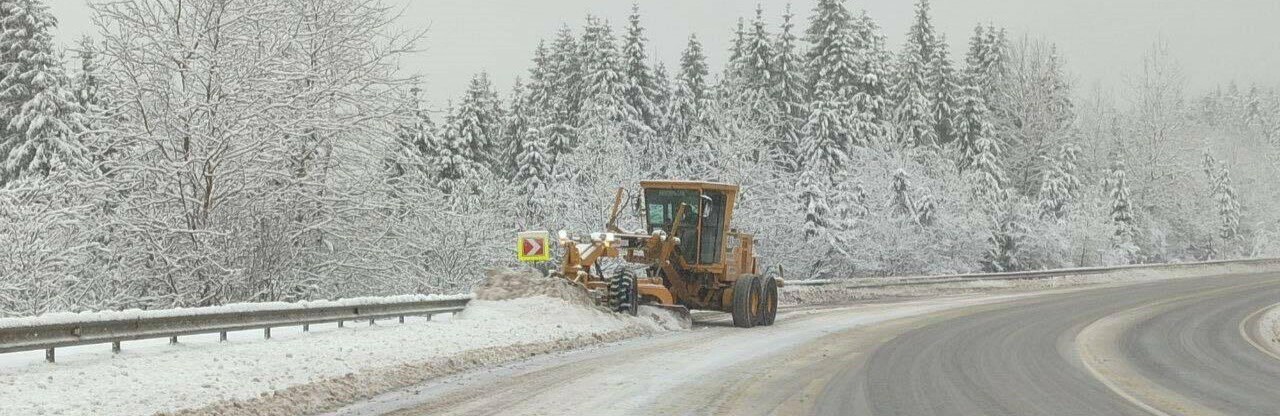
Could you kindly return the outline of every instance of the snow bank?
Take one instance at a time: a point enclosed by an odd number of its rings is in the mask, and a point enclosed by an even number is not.
[[[385,297],[360,297],[343,299],[294,302],[239,303],[208,307],[149,310],[132,309],[120,311],[109,311],[66,313],[56,313],[30,317],[0,318],[0,328],[61,324],[79,322],[92,322],[146,318],[162,318],[166,317],[261,311],[352,306],[437,300],[467,299],[472,295],[404,295]]]
[[[1280,306],[1270,308],[1259,320],[1260,329],[1260,333],[1270,344],[1272,350],[1280,352]]]
[[[541,295],[504,300],[473,300],[465,311],[447,322],[422,320],[384,326],[354,327],[267,341],[163,347],[160,353],[140,353],[127,347],[122,355],[53,364],[35,363],[0,374],[0,415],[137,415],[154,414],[213,415],[294,415],[315,413],[453,372],[521,359],[532,355],[612,341],[667,330],[654,320],[619,315],[560,299]]]
[[[1278,264],[1235,265],[1231,264],[1209,264],[1162,270],[1144,269],[1124,269],[1107,273],[1024,280],[978,280],[933,284],[877,287],[848,287],[837,284],[817,286],[807,286],[791,285],[780,289],[779,303],[787,305],[805,305],[901,298],[914,298],[987,292],[1059,288],[1103,284],[1131,283],[1167,279],[1250,273],[1274,271],[1280,268]],[[902,282],[912,279],[879,278],[870,280],[850,279],[847,283],[857,285]]]
[[[486,277],[484,281],[474,289],[475,299],[482,300],[505,300],[528,297],[540,296],[561,299],[571,304],[585,306],[594,305],[594,301],[586,291],[562,278],[547,277],[535,271],[525,270],[487,269],[485,273]]]

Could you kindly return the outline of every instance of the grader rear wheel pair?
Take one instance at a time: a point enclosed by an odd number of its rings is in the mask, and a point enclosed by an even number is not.
[[[740,277],[733,285],[732,313],[734,325],[743,328],[749,328],[755,326],[768,326],[773,324],[777,314],[777,283],[774,278],[753,275]]]

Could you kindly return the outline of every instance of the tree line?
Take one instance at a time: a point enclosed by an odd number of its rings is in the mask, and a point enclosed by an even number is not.
[[[1280,170],[1280,102],[1274,89],[1229,85],[1194,98],[1166,47],[1156,44],[1121,90],[1081,92],[1052,43],[990,25],[977,25],[961,58],[934,25],[929,1],[919,0],[902,45],[889,45],[874,18],[840,0],[815,0],[808,22],[798,22],[790,8],[767,13],[762,7],[723,34],[733,40],[728,51],[708,51],[694,33],[671,69],[649,55],[645,22],[637,5],[619,26],[594,15],[551,34],[534,48],[530,67],[509,92],[498,92],[488,74],[475,74],[464,93],[445,108],[430,108],[415,77],[396,68],[425,33],[395,30],[398,15],[378,0],[124,1],[93,4],[99,35],[80,42],[71,57],[61,56],[50,35],[56,22],[40,0],[0,0],[0,211],[0,313],[22,315],[58,310],[145,308],[467,290],[486,266],[507,265],[514,230],[535,229],[590,231],[603,226],[614,188],[653,178],[712,180],[743,185],[735,226],[759,235],[762,263],[784,266],[791,278],[868,276],[1027,269],[1275,255],[1279,193],[1264,179]],[[711,68],[706,58],[716,52],[728,57],[723,68]],[[623,227],[640,225],[629,208]]]

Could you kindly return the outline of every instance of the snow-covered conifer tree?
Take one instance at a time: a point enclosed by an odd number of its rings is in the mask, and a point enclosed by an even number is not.
[[[936,32],[929,15],[930,7],[928,0],[919,0],[916,4],[915,19],[907,35],[907,40],[899,57],[897,82],[893,89],[898,106],[896,113],[902,140],[917,146],[931,146],[949,143],[955,136],[952,128],[956,83],[952,67],[947,55],[947,45],[942,35]]]
[[[812,103],[808,118],[801,129],[801,152],[803,156],[801,168],[816,172],[831,181],[837,172],[843,169],[848,160],[850,145],[849,129],[846,123],[848,110],[846,102],[835,99],[832,92],[823,91],[821,95]]]
[[[546,75],[554,111],[553,124],[570,128],[578,127],[580,123],[578,117],[585,99],[583,65],[578,42],[569,26],[565,25],[560,28],[549,50]],[[569,132],[572,143],[576,143],[576,136]]]
[[[8,0],[0,2],[0,82],[0,118],[3,122],[0,132],[0,186],[27,175],[47,176],[54,169],[80,169],[87,165],[86,150],[78,137],[81,127],[81,110],[68,86],[68,81],[55,53],[52,33],[57,23],[45,4],[38,0]]]
[[[1224,243],[1228,243],[1238,238],[1240,223],[1240,203],[1232,182],[1230,169],[1222,162],[1217,161],[1206,151],[1204,155],[1204,170],[1210,182],[1211,199],[1212,199],[1220,219],[1220,225],[1218,229],[1218,236]]]
[[[1136,233],[1134,212],[1130,197],[1130,192],[1125,161],[1117,156],[1113,161],[1106,184],[1110,201],[1110,218],[1116,229],[1117,244],[1131,244]]]
[[[406,108],[408,113],[401,124],[397,125],[395,131],[395,137],[390,154],[384,163],[387,170],[388,180],[394,183],[406,180],[406,176],[430,174],[435,143],[432,142],[435,128],[426,109],[422,108],[421,97],[421,87],[413,86],[408,93]]]
[[[1000,85],[1004,80],[1008,58],[1008,43],[1004,29],[989,25],[979,25],[974,28],[974,33],[970,40],[969,50],[966,56],[966,79],[970,85],[977,87],[981,96],[988,105],[996,100]]]
[[[1042,218],[1048,218],[1061,219],[1066,217],[1070,210],[1070,206],[1077,197],[1081,185],[1077,176],[1078,172],[1078,161],[1080,150],[1075,144],[1067,143],[1062,146],[1056,157],[1045,156],[1043,163],[1050,167],[1045,170],[1045,178],[1042,180],[1038,204]]]
[[[887,133],[892,118],[893,104],[890,98],[889,83],[892,76],[891,54],[886,50],[884,36],[880,32],[879,26],[864,9],[860,15],[854,18],[851,30],[856,47],[856,60],[859,76],[855,78],[855,92],[852,98],[854,109],[854,116],[850,121],[855,141],[859,143],[882,142]]]
[[[842,0],[820,0],[815,7],[806,32],[806,38],[811,46],[806,53],[806,68],[808,72],[806,79],[810,85],[808,89],[815,99],[825,91],[829,92],[834,100],[849,101],[858,90],[859,81],[863,78],[859,65],[859,43],[854,32],[853,17],[845,7]]]
[[[531,127],[521,134],[521,148],[517,156],[517,172],[515,177],[518,182],[521,194],[528,198],[529,204],[533,207],[542,207],[546,205],[547,191],[550,187],[551,175],[551,168],[547,154],[546,142],[538,130]]]
[[[980,200],[994,203],[1005,200],[1008,196],[1005,186],[1007,181],[1003,165],[1002,154],[1003,150],[997,139],[988,135],[978,136],[974,144],[974,151],[970,167],[976,176],[975,191]]]
[[[500,172],[503,161],[499,151],[503,114],[500,102],[486,73],[482,72],[473,77],[454,115],[452,128],[455,136],[451,139],[455,141],[462,156],[481,166],[485,166],[495,172]]]
[[[831,210],[829,206],[827,192],[829,180],[810,169],[804,169],[800,175],[798,187],[801,204],[804,210],[803,231],[806,240],[813,239],[826,234],[827,229],[830,225],[830,216]]]
[[[646,41],[637,3],[633,3],[632,12],[629,18],[627,32],[623,40],[623,63],[626,85],[624,93],[626,103],[630,106],[641,122],[649,131],[656,131],[660,124],[661,108],[658,81],[649,64],[646,49]]]
[[[797,38],[793,31],[794,26],[792,22],[794,16],[788,3],[774,48],[775,53],[771,61],[771,101],[776,104],[779,120],[774,128],[780,161],[784,170],[795,173],[799,167],[801,130],[807,115],[807,92],[802,59],[798,51]]]
[[[774,66],[773,61],[775,57],[774,42],[771,35],[767,31],[761,5],[757,4],[756,13],[742,46],[742,55],[740,59],[740,87],[747,91],[751,98],[757,100],[771,98],[769,91],[773,83],[772,79]]]
[[[903,170],[900,169],[894,174],[891,187],[892,197],[890,205],[891,212],[896,216],[906,216],[910,217],[915,215],[915,204],[912,200],[910,193],[910,183],[908,174]]]
[[[956,116],[956,140],[953,142],[959,154],[957,164],[959,171],[963,172],[970,168],[973,164],[978,152],[977,143],[984,138],[994,138],[995,134],[991,119],[991,113],[982,97],[980,88],[976,85],[970,84],[961,89],[958,112]]]
[[[627,86],[622,59],[612,28],[607,21],[593,16],[588,16],[579,45],[583,77],[582,82],[583,104],[579,119],[583,126],[602,122],[619,123],[628,132],[644,128],[639,115],[634,108],[626,105],[625,90]]]
[[[670,118],[669,124],[672,135],[675,140],[682,141],[687,139],[691,132],[704,118],[704,112],[710,99],[706,77],[709,72],[702,46],[696,35],[691,35],[686,48],[682,54],[680,69],[676,77],[675,88],[668,113]]]

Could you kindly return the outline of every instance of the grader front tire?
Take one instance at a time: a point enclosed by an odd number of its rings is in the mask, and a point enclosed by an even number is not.
[[[637,310],[639,302],[639,298],[636,277],[630,273],[624,272],[614,276],[609,280],[608,287],[608,294],[609,308],[615,312],[628,314],[633,316],[637,315]]]
[[[741,328],[750,328],[756,325],[760,317],[762,304],[761,299],[762,292],[761,287],[761,279],[757,276],[742,276],[733,285],[732,313],[734,325]]]

